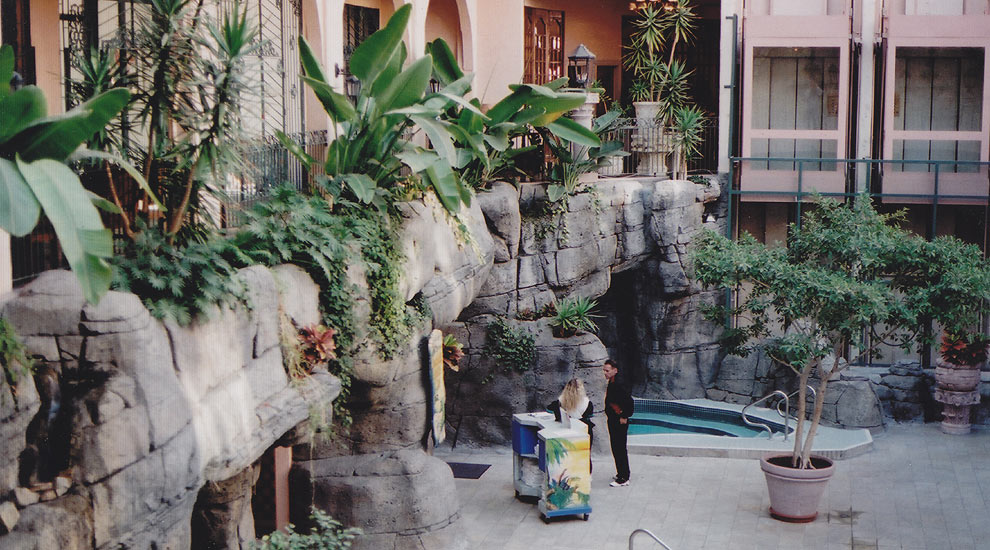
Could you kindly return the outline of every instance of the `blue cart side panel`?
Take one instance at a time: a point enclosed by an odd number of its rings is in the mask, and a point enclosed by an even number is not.
[[[513,452],[521,455],[532,456],[536,453],[538,426],[529,426],[513,421],[512,424],[512,440]]]
[[[539,439],[538,443],[539,447],[538,452],[538,461],[539,469],[543,472],[547,472],[546,457],[546,443],[544,439]]]

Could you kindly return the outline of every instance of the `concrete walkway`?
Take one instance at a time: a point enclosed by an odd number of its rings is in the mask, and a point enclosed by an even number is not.
[[[808,524],[784,524],[769,517],[767,492],[758,461],[751,459],[679,457],[631,455],[632,486],[615,488],[607,486],[615,471],[609,454],[595,454],[590,520],[562,518],[545,525],[535,505],[514,499],[511,449],[436,448],[435,455],[448,461],[492,464],[480,480],[456,479],[461,508],[461,522],[471,548],[515,550],[625,550],[629,536],[637,528],[649,529],[674,550],[779,550],[810,549],[839,550],[894,549],[969,550],[990,549],[990,430],[982,429],[966,436],[943,435],[936,424],[892,425],[876,436],[872,452],[837,462],[837,470],[820,505],[818,520]],[[640,534],[635,541],[634,549],[653,550],[663,548]]]

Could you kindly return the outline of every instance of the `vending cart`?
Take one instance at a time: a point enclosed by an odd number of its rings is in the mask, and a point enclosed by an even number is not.
[[[539,412],[514,415],[512,428],[514,459],[514,486],[517,497],[522,495],[539,497],[538,506],[544,521],[561,516],[580,516],[587,520],[592,510],[590,503],[591,477],[590,466],[590,439],[584,424],[571,427],[555,421],[552,413]]]

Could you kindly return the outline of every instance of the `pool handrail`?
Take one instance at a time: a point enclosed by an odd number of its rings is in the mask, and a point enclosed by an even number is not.
[[[745,424],[754,427],[759,427],[767,431],[768,439],[772,438],[773,432],[771,428],[768,424],[749,420],[746,414],[747,409],[764,401],[778,394],[785,401],[789,400],[787,394],[780,390],[775,390],[775,391],[745,406],[741,412],[741,418]],[[785,441],[787,433],[786,418],[785,418]]]
[[[634,536],[642,532],[652,538],[655,542],[660,544],[664,549],[669,550],[673,550],[650,531],[646,529],[638,528],[631,533],[629,537],[628,544],[628,549],[631,550],[633,549],[633,542]]]

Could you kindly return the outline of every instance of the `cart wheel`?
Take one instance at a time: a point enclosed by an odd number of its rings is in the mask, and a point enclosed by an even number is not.
[[[541,515],[541,517],[542,519],[545,524],[549,524],[550,523],[550,519],[549,517],[545,515]]]
[[[515,498],[518,499],[520,495],[519,491],[517,490],[515,490]]]
[[[585,513],[583,516],[584,521],[588,521],[590,517],[590,515],[589,513]]]

